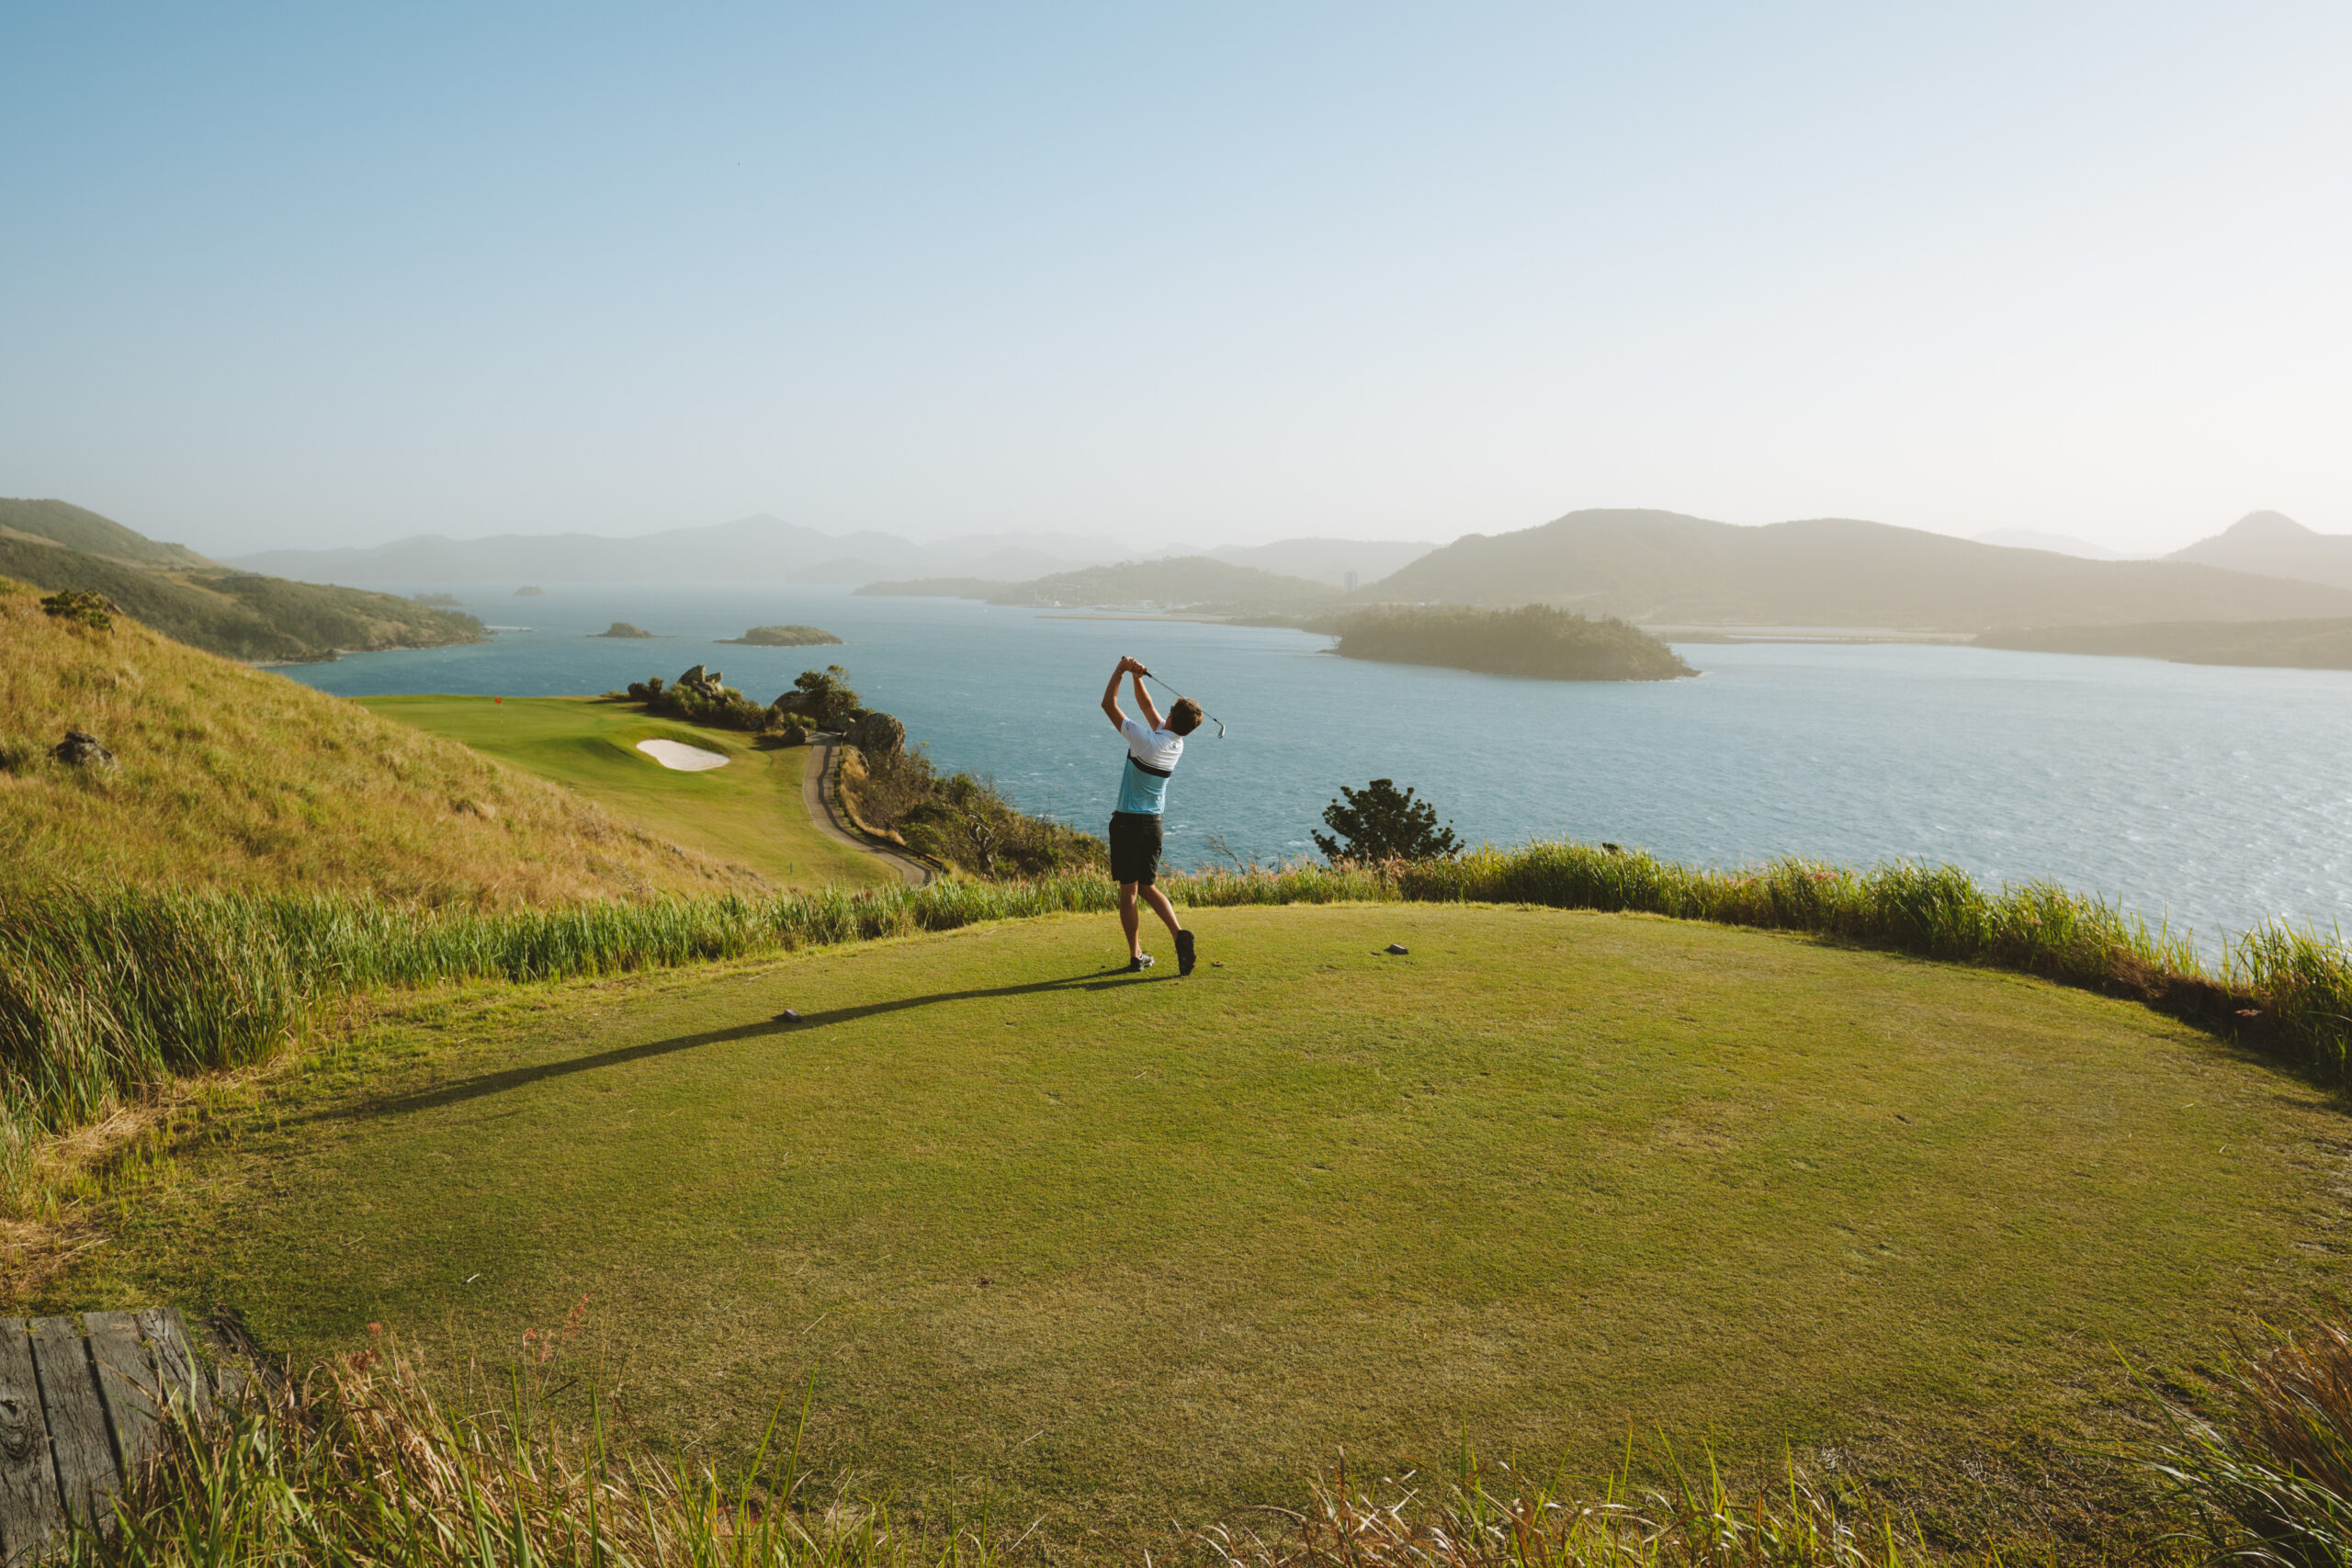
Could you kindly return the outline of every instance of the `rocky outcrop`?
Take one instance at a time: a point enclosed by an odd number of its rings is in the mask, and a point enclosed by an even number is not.
[[[51,750],[51,757],[68,765],[102,771],[112,771],[119,766],[117,758],[96,737],[87,732],[76,729],[68,731],[62,742]]]
[[[896,754],[903,748],[907,729],[902,723],[886,713],[868,712],[855,719],[848,728],[846,739],[867,757],[885,757]]]

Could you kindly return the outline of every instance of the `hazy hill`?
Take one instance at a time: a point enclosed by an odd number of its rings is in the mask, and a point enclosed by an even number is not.
[[[1335,654],[1348,658],[1447,667],[1506,675],[1570,681],[1652,681],[1693,675],[1697,672],[1660,640],[1622,621],[1531,604],[1505,610],[1459,605],[1394,607],[1359,611],[1340,619]]]
[[[1975,638],[1979,646],[2027,650],[2149,658],[2188,663],[2315,669],[2352,669],[2352,618],[2296,620],[2160,623],[2120,626],[1996,629]]]
[[[2020,529],[2000,529],[1974,536],[1977,542],[2006,547],[2035,549],[2099,560],[2139,558],[2098,544],[2071,536]]]
[[[172,637],[214,653],[254,661],[301,661],[332,658],[336,651],[442,645],[480,639],[484,626],[475,616],[385,594],[231,571],[178,546],[158,544],[109,519],[62,502],[0,501],[0,517],[10,521],[0,536],[0,574],[53,592],[71,589],[101,592],[136,620]],[[51,540],[76,539],[105,547],[102,554]]]
[[[397,899],[486,905],[724,890],[749,884],[739,873],[618,824],[571,793],[274,673],[207,654],[119,617],[108,631],[82,627],[43,614],[34,591],[0,582],[0,895],[45,880],[259,889],[368,888]],[[48,755],[69,728],[93,733],[119,760],[112,772],[78,770]]]
[[[1307,537],[1286,539],[1261,546],[1234,546],[1177,553],[1204,555],[1232,564],[1320,581],[1343,588],[1347,573],[1355,572],[1359,585],[1377,581],[1436,548],[1428,542],[1372,541]]]
[[[1536,528],[1498,536],[1468,536],[1352,595],[1356,603],[1550,604],[1635,621],[1663,624],[1881,626],[1918,630],[1978,631],[1996,626],[2352,615],[2352,590],[2281,581],[2179,561],[2093,561],[2044,551],[2004,547],[1870,522],[1830,519],[1744,527],[1661,511],[1601,510],[1575,513]]]
[[[2168,559],[2352,589],[2352,536],[2319,534],[2274,511],[2259,511],[2246,516],[2222,533],[2174,553]]]
[[[853,596],[962,598],[985,601],[1014,585],[1004,581],[968,577],[943,577],[867,582],[854,591]]]
[[[1098,566],[1011,585],[989,598],[989,603],[1011,605],[1265,610],[1325,604],[1338,596],[1329,584],[1231,564],[1203,556]]]

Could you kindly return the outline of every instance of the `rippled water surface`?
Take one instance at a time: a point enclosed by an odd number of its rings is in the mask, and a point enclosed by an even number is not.
[[[2277,913],[2329,925],[2352,914],[2352,672],[2227,669],[1938,646],[1683,645],[1701,679],[1640,684],[1544,682],[1337,659],[1322,637],[1275,629],[1068,617],[956,601],[855,598],[837,590],[557,589],[543,600],[483,596],[468,605],[490,623],[528,623],[480,646],[357,656],[285,673],[340,694],[415,692],[519,695],[595,693],[704,661],[763,702],[810,664],[840,661],[868,705],[897,714],[942,765],[992,774],[1018,803],[1100,830],[1115,790],[1123,747],[1095,707],[1112,663],[1130,651],[1198,697],[1229,729],[1196,735],[1170,789],[1169,854],[1180,866],[1211,858],[1213,833],[1245,858],[1301,856],[1337,786],[1384,775],[1418,787],[1472,841],[1563,836],[1639,844],[1669,857],[1726,865],[1788,852],[1855,863],[1901,856],[1951,861],[1994,879],[2049,879],[2113,897],[2211,940]],[[840,649],[713,647],[756,623],[820,625],[847,640]],[[617,617],[666,635],[653,641],[590,638]]]

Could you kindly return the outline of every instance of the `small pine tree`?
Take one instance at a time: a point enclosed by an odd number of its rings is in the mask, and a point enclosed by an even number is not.
[[[1415,861],[1446,858],[1458,853],[1464,845],[1450,829],[1439,829],[1435,807],[1416,799],[1412,787],[1399,792],[1391,779],[1374,779],[1362,791],[1340,785],[1341,800],[1334,800],[1323,810],[1323,820],[1340,836],[1337,839],[1320,832],[1312,834],[1317,847],[1331,862],[1400,859]]]

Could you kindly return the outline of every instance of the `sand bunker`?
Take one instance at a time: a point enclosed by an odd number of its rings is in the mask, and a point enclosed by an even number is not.
[[[701,772],[727,765],[731,759],[725,754],[667,739],[650,739],[638,741],[636,748],[650,756],[664,767],[679,771]]]

